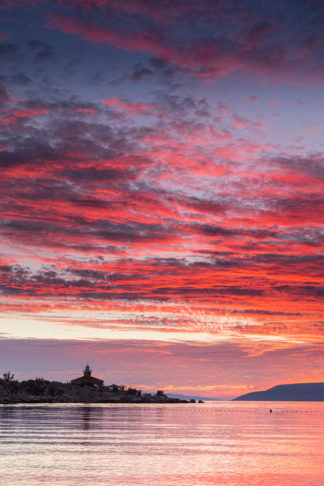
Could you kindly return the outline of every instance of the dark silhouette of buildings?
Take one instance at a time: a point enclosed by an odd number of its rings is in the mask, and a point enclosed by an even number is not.
[[[92,371],[91,370],[88,364],[87,364],[85,368],[83,373],[85,373],[81,377],[71,380],[71,383],[75,385],[81,385],[99,386],[103,386],[104,382],[104,381],[95,377],[91,376]]]

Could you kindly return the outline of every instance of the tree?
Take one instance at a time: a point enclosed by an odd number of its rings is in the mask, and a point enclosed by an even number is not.
[[[40,395],[43,394],[46,388],[46,384],[43,381],[39,380],[35,380],[29,379],[29,380],[21,382],[21,388],[25,390],[27,393],[32,394]]]
[[[3,373],[3,379],[8,383],[12,382],[13,380],[14,382],[14,374],[12,374],[9,370],[7,373]]]
[[[128,395],[129,394],[132,395],[136,395],[140,396],[141,394],[141,390],[135,389],[137,388],[129,387],[128,387],[126,391]]]

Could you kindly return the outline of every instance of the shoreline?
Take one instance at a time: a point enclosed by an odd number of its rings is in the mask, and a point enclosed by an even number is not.
[[[109,403],[172,403],[196,403],[196,399],[188,400],[180,398],[168,397],[162,390],[158,390],[155,394],[149,393],[144,393],[136,388],[113,384],[105,386],[102,384],[76,384],[72,382],[62,383],[62,382],[46,380],[42,378],[31,379],[20,382],[13,379],[14,377],[8,371],[4,379],[0,379],[0,405],[20,404],[65,403],[96,403],[100,404]]]
[[[3,399],[0,400],[0,405],[9,405],[50,404],[164,404],[187,403],[187,404],[194,403],[198,403],[194,400],[187,400],[167,398],[163,400],[158,400],[154,399],[150,400],[133,400],[124,398],[120,399],[93,399],[75,400],[42,398],[36,398],[22,399],[21,398],[17,399],[13,398]]]

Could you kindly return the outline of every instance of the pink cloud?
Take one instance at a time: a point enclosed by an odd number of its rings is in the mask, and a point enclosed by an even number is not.
[[[1,124],[14,124],[20,119],[32,118],[33,117],[43,115],[48,113],[47,109],[28,108],[30,109],[14,109],[10,111],[10,115],[8,116],[3,117],[0,121]]]
[[[111,99],[103,99],[102,102],[106,105],[112,108],[117,112],[127,112],[130,114],[142,114],[146,115],[151,114],[151,112],[156,110],[157,108],[156,104],[142,103],[133,103],[128,100],[125,100],[117,98]]]

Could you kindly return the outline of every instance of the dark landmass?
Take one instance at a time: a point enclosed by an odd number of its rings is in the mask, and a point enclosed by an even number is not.
[[[324,382],[320,382],[318,383],[301,383],[295,384],[279,385],[263,391],[248,393],[240,396],[234,399],[239,401],[324,401]]]
[[[199,400],[204,401],[219,401],[219,399],[215,398],[206,397],[202,396],[193,396],[189,395],[177,394],[169,393],[168,396],[172,398],[177,398],[185,400],[191,400],[193,399],[197,401]]]
[[[88,385],[81,386],[69,383],[63,383],[55,381],[49,381],[42,378],[31,379],[19,382],[9,373],[5,373],[4,379],[0,379],[0,404],[39,403],[189,403],[188,401],[169,397],[160,390],[155,394],[143,393],[135,388],[116,385],[103,386],[99,387]]]

